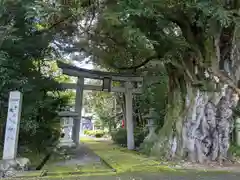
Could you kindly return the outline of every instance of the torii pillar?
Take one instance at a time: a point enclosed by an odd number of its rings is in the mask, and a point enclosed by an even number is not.
[[[131,82],[125,82],[125,100],[126,116],[126,120],[127,138],[127,146],[129,150],[133,150],[135,147],[134,137],[133,114],[133,86]]]
[[[79,145],[80,141],[80,133],[81,127],[80,129],[81,123],[81,117],[83,98],[84,82],[84,78],[82,77],[78,77],[76,89],[75,107],[75,112],[79,113],[78,114],[78,116],[74,121],[74,125],[72,131],[72,138],[73,140],[76,145]]]

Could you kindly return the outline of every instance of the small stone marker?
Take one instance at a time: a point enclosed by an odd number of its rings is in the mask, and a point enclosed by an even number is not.
[[[11,91],[10,94],[9,99],[8,110],[6,128],[5,133],[5,137],[3,155],[3,160],[11,160],[16,158],[18,143],[19,130],[21,114],[22,102],[22,96],[21,92],[17,91]]]

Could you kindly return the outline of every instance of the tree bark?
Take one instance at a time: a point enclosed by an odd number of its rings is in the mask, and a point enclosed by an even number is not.
[[[230,134],[233,129],[233,109],[237,105],[238,99],[237,91],[231,84],[237,84],[239,78],[240,66],[239,68],[240,59],[233,58],[235,53],[240,51],[233,48],[233,33],[229,31],[228,41],[226,39],[222,40],[219,44],[221,51],[216,51],[219,63],[224,62],[227,67],[231,66],[232,68],[223,69],[225,72],[224,79],[230,79],[231,83],[225,80],[221,80],[222,77],[218,76],[218,77],[206,68],[201,75],[201,80],[212,84],[213,86],[213,90],[203,89],[197,84],[192,84],[185,79],[186,83],[182,83],[184,77],[180,72],[175,69],[172,70],[172,66],[168,71],[169,77],[169,102],[167,115],[163,129],[159,132],[160,139],[153,147],[153,152],[155,153],[161,151],[161,156],[164,151],[165,153],[165,157],[187,159],[193,162],[198,162],[200,163],[212,161],[218,161],[221,163],[228,158],[228,151],[230,144]],[[186,98],[182,101],[186,103],[181,103],[181,96]],[[165,146],[167,142],[170,146]],[[161,133],[165,131],[169,133]],[[224,33],[228,32],[225,29]]]
[[[179,158],[183,159],[187,158],[189,161],[203,163],[203,162],[216,161],[222,162],[228,158],[228,151],[230,144],[230,134],[233,129],[232,109],[237,105],[238,100],[238,96],[231,87],[223,84],[220,92],[213,92],[203,91],[196,87],[188,88],[188,93],[185,100],[184,109],[180,111],[181,105],[177,105],[180,96],[173,96],[172,102],[175,102],[172,110],[168,112],[172,114],[168,116],[176,120],[171,122],[166,122],[163,128],[168,130],[168,134],[159,134],[161,138],[154,146],[155,152],[157,146],[157,151],[166,152],[165,156],[168,158]],[[166,142],[170,142],[167,149]],[[171,123],[168,128],[166,124]],[[170,126],[174,127],[169,131]]]
[[[214,97],[208,92],[203,92],[198,89],[194,101],[194,105],[188,113],[188,115],[183,124],[183,140],[184,144],[183,148],[187,153],[190,161],[203,163],[205,161],[213,161],[218,160],[221,162],[227,158],[227,154],[229,146],[230,134],[232,130],[233,121],[232,116],[232,109],[235,106],[238,99],[235,95],[233,89],[229,88],[228,86],[224,86],[221,93],[213,93]]]

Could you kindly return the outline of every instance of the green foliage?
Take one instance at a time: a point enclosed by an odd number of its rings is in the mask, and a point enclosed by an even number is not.
[[[104,136],[104,133],[97,132],[95,135],[96,138],[100,138]]]
[[[86,135],[93,136],[97,138],[100,138],[104,136],[105,134],[106,133],[102,130],[84,130],[84,134]]]
[[[96,116],[96,120],[95,122],[98,127],[102,127],[102,128],[106,127],[107,128],[112,128],[109,126],[112,126],[114,122],[115,112],[114,105],[115,101],[115,97],[113,94],[105,92],[88,92],[85,97],[86,107],[90,109],[94,114]]]
[[[181,133],[182,122],[187,90],[187,87],[199,82],[205,80],[204,70],[218,69],[220,58],[227,59],[226,54],[232,54],[232,47],[228,46],[232,44],[232,36],[234,36],[236,26],[239,26],[239,0],[227,1],[193,1],[165,0],[161,1],[151,0],[147,1],[141,0],[133,0],[131,1],[121,0],[119,1],[107,2],[103,11],[99,16],[97,26],[95,33],[91,38],[93,46],[93,56],[96,56],[94,60],[117,71],[129,71],[133,73],[140,72],[149,72],[155,68],[156,74],[160,74],[163,69],[165,70],[167,79],[162,87],[154,91],[154,88],[145,88],[141,99],[142,105],[141,113],[146,114],[148,110],[147,106],[151,106],[156,105],[160,123],[164,121],[165,125],[163,129],[163,134],[168,134],[172,131],[173,127],[177,126],[177,133]],[[148,62],[152,60],[158,61],[164,67],[149,67]],[[215,90],[211,83],[204,84],[203,90],[211,91]],[[199,72],[196,76],[196,66],[198,67]],[[218,43],[216,48],[216,41],[222,41]],[[155,83],[161,83],[160,79]],[[223,40],[222,37],[229,37]],[[150,100],[157,100],[157,103]]]
[[[64,108],[68,104],[72,94],[58,91],[58,83],[67,80],[56,70],[56,65],[53,48],[51,46],[51,42],[55,40],[55,36],[53,34],[61,31],[53,26],[59,19],[51,19],[54,13],[54,7],[50,3],[47,9],[39,6],[40,1],[33,1],[23,0],[21,1],[1,1],[0,14],[0,76],[1,80],[0,85],[0,110],[1,144],[3,142],[7,112],[9,91],[18,90],[23,93],[22,117],[21,118],[19,146],[26,148],[21,148],[20,153],[30,150],[34,152],[39,151],[44,152],[49,143],[48,140],[54,138],[58,138],[60,129],[59,120],[57,116],[57,112]],[[59,18],[66,15],[58,11],[57,13]],[[60,32],[59,37],[62,36]]]
[[[160,2],[155,0],[146,1],[140,0],[128,1],[122,0],[117,2],[115,1],[111,3],[106,2],[105,7],[98,19],[97,27],[94,34],[91,37],[91,46],[95,62],[103,64],[117,71],[126,70],[135,70],[141,67],[144,69],[146,64],[151,60],[160,60],[165,67],[169,76],[173,69],[175,75],[182,78],[186,82],[194,82],[198,80],[195,75],[194,64],[195,60],[199,66],[205,68],[217,63],[214,40],[221,34],[223,29],[230,26],[233,27],[239,23],[239,5],[238,0],[235,0],[228,4],[223,1],[175,1],[164,0]],[[179,86],[179,82],[175,79],[175,86]],[[203,79],[204,75],[199,77]],[[159,72],[162,70],[159,67]]]
[[[120,146],[125,146],[126,148],[127,144],[127,134],[126,129],[121,128],[119,129],[114,132],[112,132],[111,137],[112,135],[112,140],[117,144],[122,145]]]
[[[229,151],[232,155],[236,157],[240,157],[240,147],[235,145],[231,145],[233,146],[230,146]]]
[[[135,128],[134,133],[135,143],[136,147],[139,147],[144,140],[147,135],[148,132],[144,129],[142,128]]]
[[[0,10],[0,111],[0,119],[1,131],[3,135],[6,117],[9,91],[14,90],[20,90],[24,96],[20,135],[20,144],[32,145],[38,149],[44,146],[45,140],[59,133],[59,121],[56,112],[62,109],[68,104],[73,102],[73,91],[58,92],[57,88],[59,82],[70,82],[69,78],[60,75],[57,71],[55,60],[66,56],[73,52],[77,52],[84,56],[90,56],[90,60],[112,71],[122,72],[139,73],[145,77],[144,81],[143,94],[135,99],[135,107],[140,110],[135,116],[144,121],[143,116],[147,114],[151,107],[155,108],[157,115],[154,120],[162,127],[164,117],[170,117],[166,111],[171,111],[168,107],[174,106],[174,92],[180,92],[183,100],[185,97],[187,84],[196,83],[196,79],[204,80],[202,74],[197,78],[195,74],[194,63],[205,69],[218,62],[214,41],[230,24],[232,30],[239,25],[239,0],[234,0],[232,4],[226,4],[221,1],[193,1],[165,0],[161,1],[151,0],[147,1],[137,0],[103,1],[100,6],[98,1],[54,1],[35,1],[24,0],[20,1],[1,1]],[[115,98],[111,93],[93,92],[85,102],[95,112],[102,127],[111,127],[115,113],[113,109],[113,102]],[[119,130],[120,141],[126,144],[124,130]],[[156,60],[160,66],[150,66],[151,60]],[[135,132],[136,140],[140,142],[143,136]],[[206,85],[205,89],[211,88]],[[165,118],[169,120],[174,118]]]
[[[139,108],[144,116],[149,114],[149,110],[150,108],[154,108],[156,113],[154,117],[151,117],[154,119],[155,123],[159,128],[163,125],[166,112],[167,99],[168,93],[168,86],[167,88],[168,79],[167,75],[164,69],[164,67],[162,67],[161,71],[156,74],[153,70],[153,72],[148,72],[148,74],[144,77],[144,81],[143,92],[139,97],[138,102],[139,100]]]
[[[127,146],[127,133],[126,129],[120,128],[121,129],[117,129],[114,133],[113,131],[111,135],[112,137],[112,139],[115,143],[125,147]],[[138,128],[134,130],[134,136],[135,146],[137,147],[141,146],[140,145],[143,141],[147,134],[147,133],[144,129]]]
[[[87,135],[88,135],[89,130],[84,130],[84,134]]]

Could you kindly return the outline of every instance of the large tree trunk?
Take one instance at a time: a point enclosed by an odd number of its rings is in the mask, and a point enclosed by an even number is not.
[[[183,144],[182,148],[187,154],[190,161],[195,162],[201,162],[208,161],[217,160],[221,161],[227,158],[227,154],[229,146],[230,134],[232,130],[233,121],[232,116],[232,108],[235,106],[238,99],[235,95],[233,89],[227,86],[222,87],[222,92],[216,93],[205,92],[198,89],[196,90],[196,94],[193,105],[188,111],[187,115],[183,121],[183,128],[182,132]]]
[[[173,61],[165,65],[169,78],[169,98],[166,117],[163,128],[159,131],[159,140],[152,146],[152,154],[160,156],[164,155],[167,157],[179,157],[183,159],[187,158],[193,162],[215,161],[217,160],[221,162],[227,158],[227,154],[230,144],[230,134],[233,128],[233,120],[232,116],[234,105],[235,107],[239,99],[235,92],[240,92],[236,87],[240,78],[240,63],[239,54],[235,56],[235,43],[236,25],[233,21],[227,26],[222,27],[213,35],[208,34],[207,30],[193,22],[191,18],[188,19],[188,13],[185,17],[185,12],[181,12],[177,17],[172,17],[174,23],[178,25],[184,38],[191,48],[185,50],[180,58],[170,59]],[[239,11],[239,3],[236,1],[226,1],[226,6],[232,10]],[[203,89],[200,86],[202,82],[209,83],[214,87],[214,91],[207,88]],[[196,72],[194,68],[199,68],[200,72]],[[200,16],[194,18],[198,20]]]
[[[197,85],[188,84],[187,82],[181,84],[180,80],[183,79],[183,75],[176,74],[177,70],[172,70],[173,74],[169,70],[169,94],[172,98],[169,102],[165,124],[159,134],[159,139],[152,148],[152,153],[159,155],[164,155],[168,158],[176,158],[187,159],[193,162],[198,162],[200,163],[212,161],[218,161],[221,163],[228,158],[228,151],[230,144],[230,134],[233,129],[233,109],[237,105],[238,99],[237,89],[236,85],[240,78],[240,60],[236,53],[239,55],[239,49],[235,46],[233,29],[223,29],[223,30],[216,47],[217,61],[220,65],[219,69],[215,67],[217,69],[205,68],[204,69],[205,78],[202,73],[200,77],[214,86],[214,91],[210,90],[204,90]],[[171,87],[171,81],[174,81],[175,87]],[[187,92],[183,91],[181,86],[184,86]],[[225,73],[220,73],[220,70],[224,70]],[[186,97],[184,101],[181,97]],[[165,146],[168,142],[169,146]],[[215,75],[217,71],[219,74]],[[186,102],[184,104],[180,102]]]
[[[187,94],[185,106],[184,110],[180,111],[181,104],[176,104],[180,101],[179,96],[175,96],[175,103],[169,113],[169,118],[167,118],[164,126],[165,134],[162,129],[159,134],[160,140],[154,144],[153,153],[160,155],[166,155],[167,158],[176,158],[187,159],[193,162],[198,162],[200,163],[212,161],[219,161],[221,162],[226,159],[230,141],[230,134],[233,128],[232,108],[234,108],[238,101],[238,96],[235,94],[233,89],[225,85],[224,85],[221,92],[211,92],[203,91],[197,88],[188,88],[188,90],[192,89],[192,92]],[[168,141],[169,147],[165,146]],[[171,119],[170,118],[175,118],[175,120]]]

